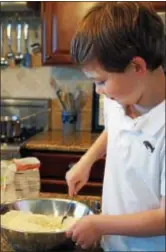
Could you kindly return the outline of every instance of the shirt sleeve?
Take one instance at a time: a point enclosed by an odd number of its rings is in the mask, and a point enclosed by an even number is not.
[[[166,196],[165,185],[165,160],[166,162],[165,157],[165,146],[164,146],[161,159],[161,173],[160,182],[161,180],[160,186],[160,190],[161,196]]]

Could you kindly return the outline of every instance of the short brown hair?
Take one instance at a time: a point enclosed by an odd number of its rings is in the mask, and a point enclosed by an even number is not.
[[[81,22],[71,43],[71,54],[74,61],[79,64],[85,64],[95,59],[99,62],[104,69],[109,72],[124,72],[128,65],[135,56],[141,56],[146,62],[148,70],[153,70],[162,65],[164,54],[164,26],[161,19],[153,9],[151,5],[144,2],[114,2],[100,2],[90,9]]]

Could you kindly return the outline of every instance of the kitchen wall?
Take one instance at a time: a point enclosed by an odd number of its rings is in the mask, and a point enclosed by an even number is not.
[[[53,89],[50,84],[50,81],[52,77],[56,80],[57,85],[64,89],[67,89],[74,93],[75,88],[79,86],[83,89],[87,98],[86,104],[80,112],[79,117],[78,130],[86,130],[91,131],[92,101],[92,82],[88,80],[82,72],[82,71],[76,68],[62,67],[43,67],[27,69],[22,67],[20,68],[8,68],[4,70],[1,70],[1,98],[5,97],[16,98],[20,97],[23,98],[47,98],[52,100],[51,102],[52,112],[50,116],[50,129],[62,129],[61,118],[61,110],[58,104],[55,93]]]

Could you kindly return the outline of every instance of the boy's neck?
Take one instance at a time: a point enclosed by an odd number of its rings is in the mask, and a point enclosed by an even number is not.
[[[137,104],[138,104],[145,107],[153,107],[159,104],[164,100],[166,95],[165,92],[165,87],[166,81],[163,69],[164,68],[160,67],[158,68],[152,72],[151,72],[148,74],[146,82],[147,82],[147,87],[145,90],[144,94],[141,98]]]

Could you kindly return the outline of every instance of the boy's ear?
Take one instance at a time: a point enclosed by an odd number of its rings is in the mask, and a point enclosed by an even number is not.
[[[141,74],[145,74],[147,70],[147,66],[145,60],[143,58],[139,57],[135,57],[133,58],[131,63],[133,67],[137,73],[143,75]]]

